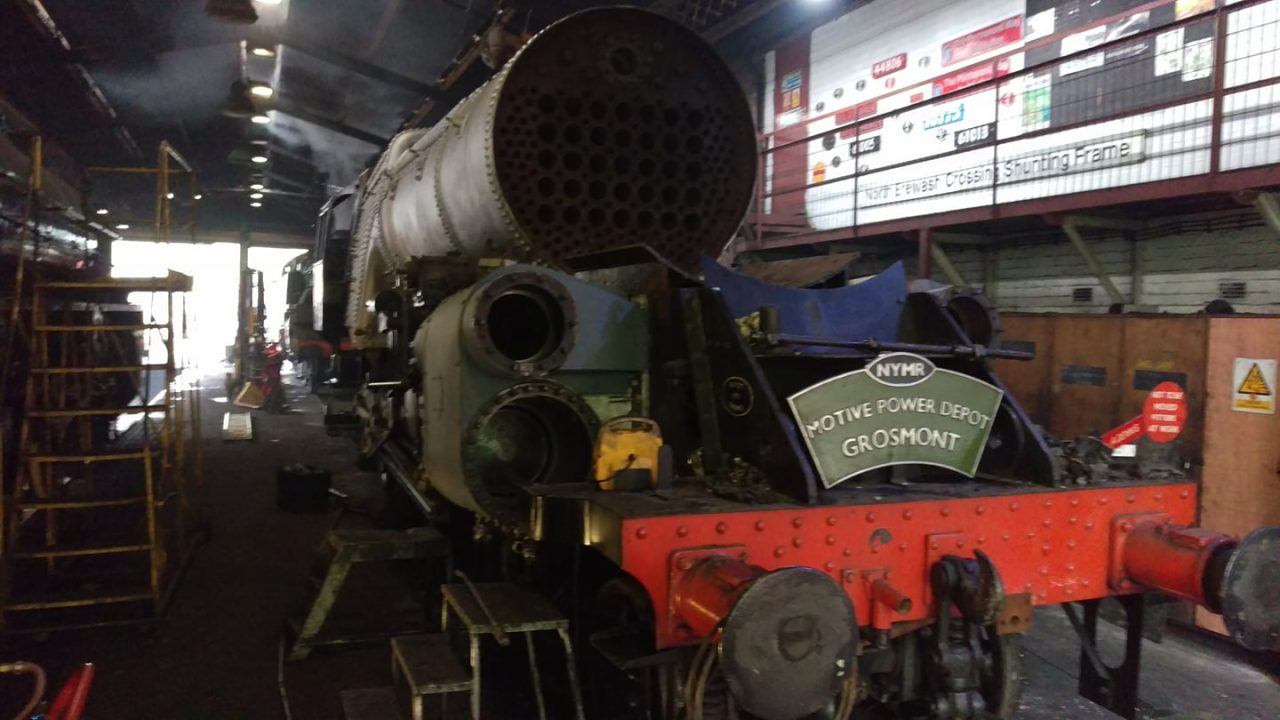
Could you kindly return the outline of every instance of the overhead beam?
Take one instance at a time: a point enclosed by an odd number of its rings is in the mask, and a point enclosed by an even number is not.
[[[934,241],[931,245],[931,251],[933,262],[943,273],[952,285],[962,287],[969,287],[947,254],[943,249],[940,243]]]
[[[287,116],[312,124],[331,131],[372,145],[375,149],[384,146],[389,139],[368,131],[362,130],[322,116],[310,111],[296,103],[287,100],[282,97],[276,102],[275,111]]]
[[[934,242],[958,245],[991,245],[996,242],[996,238],[989,236],[961,233],[939,232],[934,231],[933,236]]]
[[[375,64],[338,52],[322,46],[306,44],[295,39],[289,39],[280,43],[283,46],[389,86],[400,88],[421,96],[435,97],[441,93],[440,89],[433,85],[404,75]]]
[[[1064,227],[1069,223],[1078,227],[1087,227],[1133,231],[1143,229],[1146,225],[1146,221],[1112,217],[1071,214],[1063,216],[1061,222]]]
[[[917,245],[917,278],[924,279],[931,277],[932,273],[932,233],[930,228],[922,228],[915,233]]]
[[[991,303],[997,304],[999,296],[998,285],[999,281],[998,250],[994,247],[987,247],[982,250],[983,264],[983,293]]]
[[[1089,269],[1096,277],[1113,303],[1124,304],[1125,299],[1083,237],[1076,224],[1068,219],[1063,221],[1062,228],[1064,233],[1081,256]]]
[[[1253,201],[1253,205],[1261,217],[1274,239],[1280,240],[1280,198],[1275,193],[1263,192],[1258,192]]]
[[[271,231],[258,231],[250,229],[247,235],[250,246],[308,250],[314,246],[315,238],[308,235]],[[242,233],[238,231],[203,231],[198,234],[198,239],[201,244],[208,243],[242,243]],[[190,240],[179,240],[175,238],[172,242],[190,242]]]
[[[772,0],[765,2],[759,2],[744,10],[740,10],[737,14],[706,29],[703,34],[709,41],[716,43],[771,13],[783,5],[786,0]]]
[[[272,171],[265,171],[262,176],[273,182],[292,187],[302,192],[314,191],[317,186],[313,184],[309,185],[283,174]]]
[[[144,157],[141,149],[97,83],[83,65],[78,63],[69,63],[67,66],[73,75],[77,77],[82,85],[86,99],[103,116],[112,132],[123,147],[132,157],[140,159]],[[69,40],[61,31],[43,4],[41,0],[21,0],[27,20],[65,53],[71,53],[72,47]]]

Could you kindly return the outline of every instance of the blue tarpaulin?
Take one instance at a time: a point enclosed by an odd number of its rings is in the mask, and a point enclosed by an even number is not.
[[[901,263],[896,263],[878,275],[855,285],[823,289],[804,289],[774,285],[738,273],[705,256],[701,260],[706,284],[720,291],[735,320],[758,312],[764,304],[778,307],[780,330],[783,334],[858,341],[872,339],[884,342],[896,341],[900,319],[908,291],[905,272]],[[805,347],[808,352],[839,352],[837,348]]]

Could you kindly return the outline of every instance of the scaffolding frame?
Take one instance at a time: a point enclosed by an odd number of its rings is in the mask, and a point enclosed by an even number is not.
[[[0,631],[35,632],[155,621],[163,612],[182,573],[205,531],[193,490],[203,486],[203,453],[199,377],[182,373],[188,361],[179,339],[187,337],[186,294],[192,290],[192,278],[174,271],[161,278],[96,278],[51,281],[34,274],[24,285],[20,258],[11,325],[25,332],[29,361],[17,447],[17,478],[11,487],[0,488]],[[155,241],[172,240],[171,177],[186,174],[191,201],[197,193],[197,177],[189,163],[167,142],[159,143],[156,167],[92,167],[86,172],[155,175]],[[77,587],[79,571],[116,560],[128,568],[137,556],[145,557],[145,578],[134,586],[97,582]],[[101,321],[103,302],[120,303],[131,293],[147,294],[142,320]],[[135,424],[141,437],[104,439],[103,427],[123,415],[142,416]],[[126,404],[103,402],[96,388],[131,381],[135,399]],[[37,208],[40,185],[40,138],[35,141],[27,211]],[[128,539],[92,536],[94,527],[110,528],[113,523],[129,532]],[[87,611],[103,606],[134,606],[112,618]],[[137,341],[140,333],[145,340],[134,363],[120,343]],[[196,240],[196,204],[192,201],[190,222],[184,226]],[[51,592],[29,592],[32,578]],[[163,350],[163,363],[146,356]],[[27,614],[40,616],[32,623],[21,622]]]
[[[88,175],[156,175],[154,216],[150,223],[154,228],[154,240],[158,242],[172,241],[172,181],[175,176],[183,175],[187,177],[187,193],[191,211],[189,218],[181,228],[190,232],[190,242],[197,242],[198,204],[195,200],[198,193],[197,175],[192,167],[180,153],[166,141],[162,141],[158,148],[157,163],[155,167],[136,167],[92,166],[85,169]],[[141,222],[138,218],[123,217],[119,219],[129,222]],[[86,206],[90,203],[88,191],[85,195]],[[178,169],[172,167],[176,162]]]
[[[201,521],[190,488],[203,485],[199,380],[183,376],[179,335],[186,335],[185,305],[178,307],[174,296],[191,291],[191,277],[171,272],[166,278],[108,279],[35,283],[31,321],[33,350],[19,440],[21,474],[11,496],[0,498],[0,555],[4,560],[5,578],[0,598],[0,622],[8,632],[31,632],[152,621],[162,614],[182,571],[199,541]],[[84,568],[101,573],[104,567],[91,561],[134,554],[147,556],[146,584],[113,586],[97,580],[88,591],[70,590]],[[85,297],[119,297],[127,293],[148,293],[142,322],[87,323],[80,316]],[[146,611],[121,618],[81,620],[69,612],[30,626],[12,624],[14,614],[75,609],[144,602]],[[104,376],[128,377],[139,402],[116,407],[95,392],[95,380]],[[135,338],[142,332],[155,341],[139,352],[137,364],[101,364],[102,348],[119,347],[120,338]],[[121,448],[119,438],[103,443],[101,423],[127,414],[139,415],[140,436]],[[118,527],[122,519],[127,536],[118,536],[108,522],[103,536],[94,536],[95,520],[89,515],[111,512]],[[26,582],[36,576],[51,590],[32,594],[14,586],[15,579]],[[152,392],[152,374],[163,372],[163,386]],[[73,514],[78,533],[66,533],[65,522]],[[155,362],[150,356],[163,349],[164,362]],[[31,563],[43,563],[44,573],[33,573]],[[162,296],[163,318],[158,318],[157,296]],[[141,487],[132,471],[141,465]],[[141,508],[141,517],[124,516]]]

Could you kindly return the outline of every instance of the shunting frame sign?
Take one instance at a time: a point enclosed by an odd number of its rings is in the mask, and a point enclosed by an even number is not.
[[[1276,411],[1276,374],[1277,360],[1271,359],[1236,358],[1234,365],[1232,410],[1242,412],[1274,415]]]

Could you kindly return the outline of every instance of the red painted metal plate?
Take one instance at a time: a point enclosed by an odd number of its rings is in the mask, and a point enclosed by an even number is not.
[[[912,600],[911,612],[894,620],[908,621],[929,618],[932,599],[926,578],[930,559],[942,550],[941,540],[949,534],[952,554],[971,556],[974,548],[983,549],[997,565],[1007,593],[1031,593],[1034,604],[1042,605],[1099,598],[1108,595],[1112,519],[1119,515],[1154,512],[1167,513],[1175,524],[1193,524],[1196,516],[1196,488],[1193,482],[1144,486],[1104,487],[1003,496],[832,507],[784,508],[716,514],[629,518],[622,521],[622,567],[644,585],[658,609],[668,605],[672,553],[682,550],[740,544],[748,562],[767,569],[801,565],[817,568],[840,581],[849,573],[880,568],[889,572],[895,586]],[[871,605],[866,582],[844,582],[861,626],[871,625]],[[657,620],[659,647],[686,644],[692,640],[674,637],[661,617]],[[930,547],[931,537],[940,542],[937,550]]]

